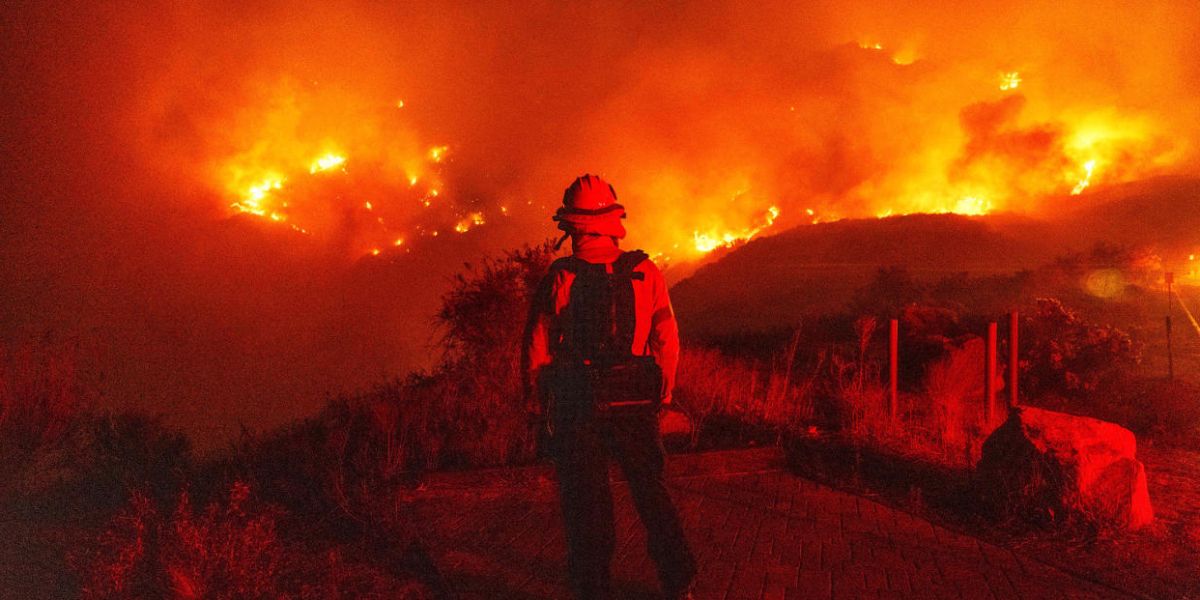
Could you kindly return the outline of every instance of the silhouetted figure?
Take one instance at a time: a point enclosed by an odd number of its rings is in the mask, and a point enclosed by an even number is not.
[[[540,284],[531,308],[524,351],[528,388],[537,392],[550,432],[550,455],[555,460],[568,549],[569,576],[574,591],[579,599],[608,598],[612,594],[610,570],[615,543],[613,504],[608,475],[608,459],[615,459],[628,480],[637,512],[646,528],[648,548],[667,599],[688,598],[697,569],[663,478],[664,454],[658,428],[657,412],[670,401],[679,350],[678,331],[663,275],[643,251],[623,252],[617,242],[627,234],[620,220],[626,216],[611,186],[595,175],[583,175],[568,188],[554,219],[565,233],[559,244],[570,237],[574,254],[556,261]]]

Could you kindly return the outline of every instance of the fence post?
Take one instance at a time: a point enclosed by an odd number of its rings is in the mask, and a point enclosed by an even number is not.
[[[1008,408],[1011,412],[1018,404],[1018,338],[1019,316],[1018,311],[1012,311],[1010,315],[1009,366],[1009,395]]]
[[[890,418],[895,421],[898,415],[898,398],[897,391],[898,387],[897,383],[898,371],[898,319],[891,319],[889,325],[889,385],[888,408]]]
[[[985,366],[984,399],[985,423],[989,425],[994,421],[995,391],[995,384],[997,364],[997,322],[988,322],[987,337],[985,351]]]

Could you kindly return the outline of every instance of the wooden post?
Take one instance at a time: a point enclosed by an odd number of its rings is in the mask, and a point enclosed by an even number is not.
[[[1018,339],[1019,315],[1017,311],[1012,311],[1010,315],[1009,365],[1009,392],[1008,409],[1011,410],[1018,405],[1018,373],[1019,369],[1018,354]]]
[[[985,366],[984,399],[985,423],[990,424],[994,421],[995,391],[995,384],[997,365],[997,326],[996,322],[989,322],[985,350]]]
[[[895,421],[898,415],[898,386],[897,382],[898,374],[898,319],[891,319],[889,325],[889,385],[888,408],[890,418]]]

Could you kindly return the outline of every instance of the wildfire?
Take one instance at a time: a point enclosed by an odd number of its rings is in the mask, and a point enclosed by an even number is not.
[[[991,204],[985,199],[973,196],[968,196],[958,201],[950,212],[957,214],[975,216],[987,214],[992,208]]]
[[[1071,195],[1078,195],[1089,186],[1090,182],[1096,162],[1095,160],[1090,160],[1084,164],[1085,175],[1075,186],[1071,191]]]
[[[347,155],[340,153],[324,153],[307,162],[307,169],[277,169],[263,170],[253,183],[242,187],[237,199],[229,205],[235,214],[250,215],[272,222],[287,223],[290,229],[302,234],[311,235],[310,227],[327,222],[328,216],[314,211],[324,205],[326,201],[316,201],[309,195],[325,193],[321,187],[313,188],[317,180],[308,177],[324,177],[335,172],[344,177],[349,176],[344,167],[348,162]],[[360,229],[358,236],[364,237],[360,251],[369,255],[380,255],[386,246],[401,247],[408,234],[404,226],[394,226],[389,224],[397,214],[395,203],[359,199],[355,207],[372,215],[373,228]],[[482,213],[472,213],[458,224],[456,230],[463,231],[485,223]],[[419,193],[418,199],[427,207],[441,193],[437,187],[431,187]],[[237,181],[247,179],[246,174],[253,170],[245,167],[230,167],[234,177],[230,187],[237,189]],[[420,179],[418,175],[405,175],[400,190],[407,190],[417,186]],[[440,160],[447,148],[439,145],[426,155],[430,161]],[[353,185],[350,179],[324,180],[339,186]],[[420,167],[419,162],[409,161],[407,168]],[[302,223],[290,223],[293,216]]]
[[[765,229],[773,225],[780,214],[780,209],[773,205],[768,208],[762,225],[751,228],[744,228],[740,230],[720,232],[712,231],[704,233],[693,231],[693,240],[695,249],[701,253],[707,253],[722,247],[731,247],[738,243],[747,241]]]
[[[455,225],[454,230],[458,233],[464,233],[468,231],[473,227],[485,224],[484,214],[480,212],[473,212],[465,218],[461,220]]]
[[[325,171],[342,166],[346,161],[346,157],[336,154],[327,154],[315,160],[311,165],[309,172],[314,174],[318,172]]]
[[[1019,73],[1015,71],[1010,72],[1002,73],[1000,77],[1000,84],[999,89],[1003,91],[1016,90],[1022,81]]]
[[[901,48],[891,53],[891,60],[895,65],[906,66],[911,64],[917,60],[917,55],[914,49],[910,47],[908,48]],[[857,46],[861,49],[876,52],[881,52],[886,49],[882,43],[875,41],[859,41]]]
[[[268,218],[275,221],[283,221],[284,217],[265,205],[271,191],[281,189],[284,179],[272,176],[256,184],[249,186],[245,191],[241,199],[231,204],[231,207],[240,212]]]
[[[932,59],[916,70],[899,67],[919,59],[922,42],[869,32],[839,44],[839,60],[848,60],[846,80],[872,83],[845,87],[904,91],[864,97],[863,125],[843,132],[836,123],[799,136],[791,122],[838,112],[791,88],[761,100],[775,121],[764,133],[786,128],[784,135],[748,141],[714,161],[707,147],[721,147],[723,128],[712,129],[713,144],[680,155],[679,164],[657,165],[639,182],[622,177],[614,183],[633,197],[667,199],[647,212],[653,222],[687,214],[679,229],[636,230],[647,249],[696,256],[749,240],[774,226],[782,205],[794,223],[821,223],[839,218],[927,213],[987,214],[997,210],[1027,211],[1043,198],[1082,193],[1091,186],[1145,176],[1174,158],[1156,138],[1160,125],[1150,113],[1130,113],[1114,106],[1046,101],[1047,91],[1069,89],[1074,82],[1049,79],[1057,73],[1023,54],[962,63],[942,75],[946,62]],[[437,235],[437,231],[465,233],[488,222],[483,211],[467,212],[486,206],[488,218],[501,223],[544,200],[470,206],[454,201],[458,188],[444,186],[461,179],[484,190],[486,183],[448,175],[478,153],[459,154],[459,148],[475,147],[471,139],[421,139],[416,130],[397,124],[407,115],[406,91],[386,90],[363,101],[353,89],[344,94],[322,87],[301,105],[283,102],[238,116],[245,132],[232,141],[240,153],[217,165],[223,194],[233,211],[318,236],[337,237],[350,229],[354,254],[392,253],[393,248]],[[854,177],[829,183],[806,172],[807,163],[781,163],[780,156],[823,157],[840,165],[844,162]],[[634,143],[619,145],[622,156],[603,156],[615,165],[645,163],[643,149]],[[365,127],[352,126],[338,106],[369,105]],[[497,193],[527,194],[535,187],[519,181]],[[801,172],[797,178],[782,178],[780,168]],[[848,139],[844,148],[819,141]],[[1029,85],[1031,72],[1045,85]],[[737,191],[753,189],[757,198]],[[391,135],[393,125],[406,135]]]

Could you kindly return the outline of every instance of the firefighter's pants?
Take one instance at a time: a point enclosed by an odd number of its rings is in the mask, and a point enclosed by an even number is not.
[[[646,530],[649,553],[657,567],[660,581],[665,591],[672,593],[686,588],[696,573],[695,563],[686,542],[677,511],[667,491],[663,477],[664,457],[656,417],[650,413],[632,416],[589,419],[585,422],[565,426],[555,433],[554,450],[568,549],[568,565],[571,582],[577,597],[582,599],[605,598],[610,595],[610,567],[615,545],[613,502],[608,476],[608,457],[615,459],[627,479],[635,507]]]

